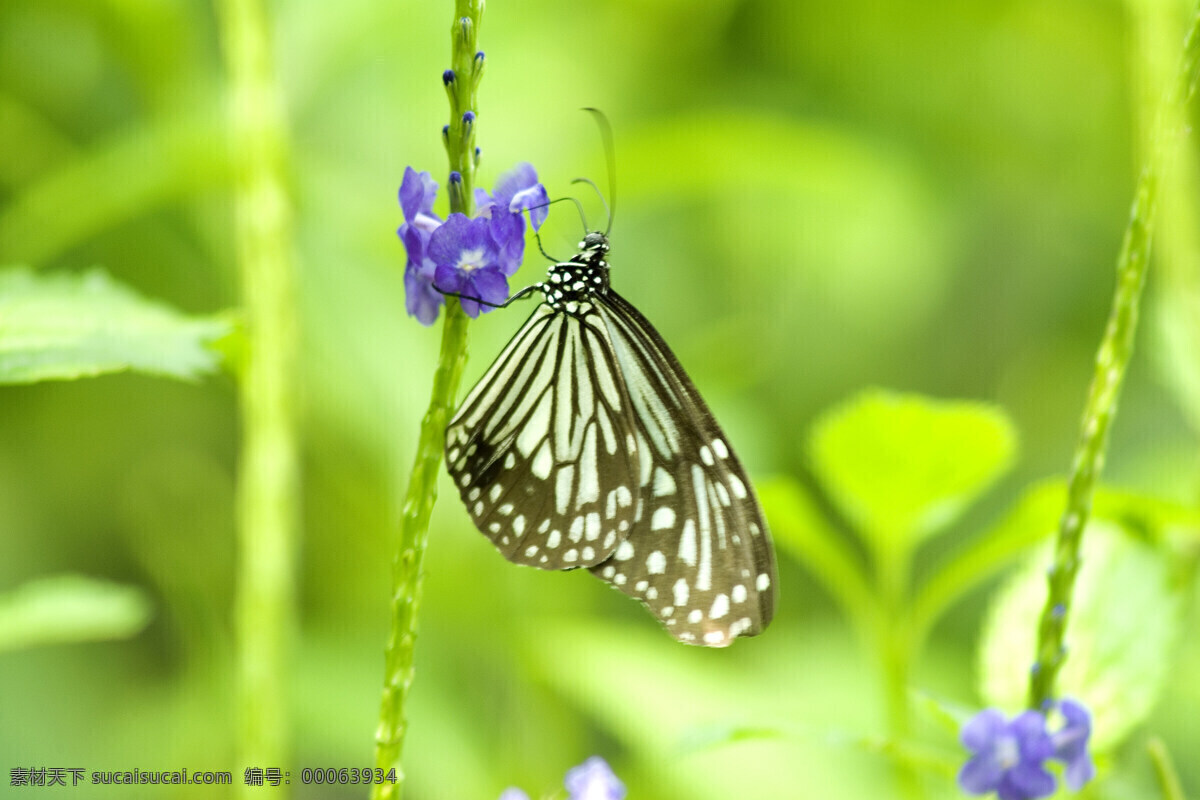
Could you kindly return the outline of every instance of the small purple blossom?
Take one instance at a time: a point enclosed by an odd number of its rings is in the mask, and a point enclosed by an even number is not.
[[[625,800],[626,789],[603,758],[594,755],[582,764],[572,768],[568,771],[564,780],[564,784],[569,794],[568,800]],[[499,800],[529,800],[529,796],[522,790],[516,787],[509,787],[500,795]]]
[[[570,800],[624,800],[626,793],[624,786],[604,759],[598,756],[592,756],[582,764],[569,770],[563,783],[570,794]]]
[[[1026,711],[1009,721],[999,710],[986,709],[967,722],[961,733],[961,742],[974,754],[959,772],[958,783],[965,792],[978,795],[996,792],[1000,800],[1027,800],[1050,796],[1056,789],[1056,779],[1043,765],[1054,753],[1054,745],[1045,729],[1045,719],[1039,712]]]
[[[528,209],[536,230],[545,218],[547,194],[531,164],[521,164],[499,179],[493,196],[477,188],[478,213],[474,219],[454,213],[444,222],[431,210],[439,186],[428,173],[407,168],[398,194],[405,221],[397,231],[409,255],[405,275],[406,309],[424,325],[432,325],[445,299],[443,292],[460,294],[463,310],[473,318],[506,300],[508,296],[507,278],[516,272],[523,258],[525,225],[522,212]],[[461,191],[461,175],[453,171],[450,176],[450,192]],[[469,122],[475,115],[466,111],[463,122]]]
[[[1054,758],[1063,762],[1065,766],[1064,777],[1067,786],[1076,792],[1095,776],[1095,767],[1087,748],[1091,730],[1091,716],[1083,705],[1069,699],[1064,699],[1058,705],[1058,710],[1064,720],[1064,726],[1051,737],[1055,749]]]
[[[1049,796],[1057,789],[1057,781],[1044,765],[1051,758],[1065,764],[1064,777],[1067,787],[1077,791],[1095,776],[1095,767],[1087,748],[1091,730],[1091,716],[1083,705],[1068,699],[1050,706],[1056,708],[1063,721],[1062,727],[1053,734],[1048,733],[1046,716],[1036,711],[1026,711],[1009,720],[997,709],[985,709],[966,723],[961,734],[962,742],[973,754],[959,773],[958,782],[963,791],[974,794],[985,794],[995,791],[1001,800],[1027,800]]]
[[[501,268],[501,249],[492,237],[489,221],[481,218],[471,219],[462,214],[454,213],[431,236],[428,249],[429,255],[436,266],[435,285],[444,292],[451,292],[461,295],[462,310],[475,319],[485,307],[476,301],[481,300],[493,305],[500,305],[508,296],[507,278]]]
[[[442,225],[442,221],[431,210],[438,186],[428,172],[417,172],[408,166],[399,191],[399,200],[405,220],[397,232],[405,246],[408,256],[405,274],[406,310],[424,325],[432,325],[445,298],[433,288],[436,265],[428,256],[428,245],[433,232]]]

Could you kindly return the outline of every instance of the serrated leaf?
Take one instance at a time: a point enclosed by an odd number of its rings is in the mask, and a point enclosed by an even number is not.
[[[1015,451],[1015,434],[1009,419],[999,408],[976,402],[942,401],[916,395],[903,395],[876,389],[863,393],[825,415],[814,427],[809,447],[814,470],[836,505],[876,548],[910,548],[956,519],[962,510],[1008,469]]]
[[[26,268],[0,269],[0,384],[19,384],[56,379],[71,379],[130,370],[191,381],[217,370],[220,358],[210,345],[231,331],[229,320],[213,317],[190,317],[163,304],[147,300],[98,269],[79,274],[37,274]]]
[[[1095,520],[1088,525],[1084,535],[1082,559],[1066,633],[1067,659],[1059,675],[1058,695],[1082,701],[1093,713],[1093,750],[1100,751],[1113,748],[1148,715],[1162,687],[1169,668],[1169,654],[1178,633],[1182,609],[1181,596],[1163,553],[1111,522]],[[1023,707],[1027,700],[1029,666],[1034,662],[1037,623],[1047,596],[1045,572],[1052,560],[1049,546],[1038,549],[1030,563],[1007,583],[990,608],[979,650],[981,694],[987,704],[1012,712]]]
[[[144,593],[136,588],[76,575],[62,575],[33,580],[0,597],[0,652],[61,643],[129,638],[141,630],[151,617],[151,605]]]

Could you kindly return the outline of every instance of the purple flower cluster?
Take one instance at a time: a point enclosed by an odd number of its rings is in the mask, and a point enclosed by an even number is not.
[[[1076,791],[1094,777],[1095,768],[1087,749],[1091,728],[1091,717],[1084,706],[1071,700],[1062,700],[1057,707],[1064,723],[1056,733],[1048,733],[1046,716],[1036,711],[1026,711],[1009,720],[997,709],[985,709],[966,723],[961,732],[961,741],[973,754],[960,771],[957,782],[964,791],[978,795],[996,792],[1000,800],[1032,800],[1052,795],[1057,790],[1057,779],[1045,766],[1047,760],[1058,760],[1065,765],[1064,778],[1068,787]]]
[[[624,800],[626,793],[625,787],[615,775],[604,759],[594,755],[582,764],[569,770],[564,781],[565,787],[569,793],[569,800]],[[499,800],[529,800],[529,796],[521,789],[514,787],[504,790]]]
[[[443,221],[431,210],[439,187],[429,173],[407,168],[398,194],[405,221],[398,230],[408,255],[405,277],[406,305],[408,313],[427,326],[434,322],[445,299],[443,292],[461,294],[463,310],[473,319],[490,308],[476,301],[494,304],[504,303],[508,296],[508,277],[515,273],[523,258],[525,223],[522,212],[527,209],[536,231],[547,215],[548,196],[531,164],[522,163],[500,178],[492,195],[480,189],[475,190],[476,216],[472,218],[456,212]],[[461,186],[461,175],[451,172],[450,182]]]

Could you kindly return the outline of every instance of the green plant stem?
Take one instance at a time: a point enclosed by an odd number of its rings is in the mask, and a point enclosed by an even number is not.
[[[299,471],[295,424],[295,344],[297,328],[291,230],[291,202],[284,183],[287,155],[284,115],[279,89],[274,79],[266,17],[261,0],[219,0],[217,7],[230,83],[231,152],[234,157],[236,241],[246,323],[247,355],[239,387],[243,434],[236,505],[238,536],[238,567],[235,618],[238,666],[239,765],[243,767],[288,767],[288,732],[287,696],[289,651],[294,629],[294,556],[298,513]],[[242,793],[251,797],[262,790],[243,785]]]
[[[453,412],[467,353],[468,319],[455,298],[447,298],[440,355],[434,378],[429,406],[421,425],[418,447],[403,506],[398,547],[393,566],[393,589],[391,607],[391,627],[385,651],[385,674],[376,739],[375,765],[386,772],[396,768],[397,781],[374,784],[371,791],[372,800],[391,800],[402,796],[404,776],[400,763],[407,727],[405,708],[414,675],[414,654],[422,579],[422,565],[428,538],[429,521],[437,493],[437,480],[443,452],[445,427]],[[451,31],[453,81],[447,85],[451,114],[444,136],[451,171],[462,177],[458,185],[448,181],[451,212],[470,214],[475,167],[474,124],[465,124],[462,117],[468,109],[477,113],[476,92],[482,73],[482,59],[476,59],[476,38],[482,14],[483,0],[457,0]]]
[[[1154,737],[1147,743],[1147,750],[1152,762],[1162,790],[1162,795],[1165,800],[1187,800],[1182,784],[1169,753],[1163,741],[1159,737]]]
[[[891,542],[907,541],[906,537],[894,536],[885,539],[889,544],[878,551],[877,576],[879,587],[877,603],[877,614],[879,623],[876,627],[879,639],[877,651],[880,655],[882,665],[888,739],[897,743],[907,741],[910,733],[910,711],[908,691],[914,648],[912,632],[910,599],[908,589],[911,561],[910,551],[905,547]],[[898,760],[894,763],[902,794],[911,798],[921,796],[920,780],[912,762]]]
[[[1090,513],[1095,483],[1103,467],[1108,434],[1132,351],[1140,301],[1147,272],[1160,177],[1173,150],[1182,136],[1182,109],[1194,90],[1197,67],[1200,63],[1200,5],[1193,16],[1178,74],[1159,112],[1149,159],[1138,180],[1132,212],[1117,264],[1117,282],[1108,322],[1097,354],[1094,375],[1088,395],[1068,487],[1067,507],[1061,518],[1052,566],[1048,574],[1048,597],[1039,621],[1036,660],[1030,676],[1029,707],[1040,710],[1054,700],[1056,680],[1066,655],[1064,636],[1070,612],[1073,587],[1080,564],[1081,536]]]

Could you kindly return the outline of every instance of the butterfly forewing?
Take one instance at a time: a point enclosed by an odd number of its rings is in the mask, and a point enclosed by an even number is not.
[[[649,322],[612,290],[596,302],[609,333],[632,406],[639,444],[642,518],[611,559],[592,568],[594,573],[645,604],[676,638],[686,642],[718,646],[729,644],[735,636],[759,633],[773,617],[776,578],[773,552],[762,512],[740,461],[679,363]]]
[[[633,527],[640,484],[635,433],[607,330],[594,313],[561,314],[541,304],[465,400],[447,430],[446,450],[448,469],[475,523],[510,561],[553,570],[593,565],[609,557]]]

